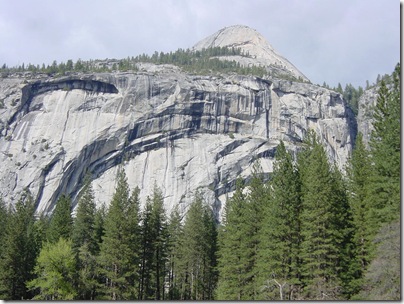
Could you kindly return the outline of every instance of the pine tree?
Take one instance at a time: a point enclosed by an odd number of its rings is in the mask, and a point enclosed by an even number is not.
[[[14,210],[8,212],[8,218],[2,245],[2,255],[0,261],[0,298],[8,300],[13,300],[30,299],[33,294],[26,289],[26,282],[33,278],[32,272],[34,268],[36,257],[39,251],[35,241],[35,207],[32,197],[28,192],[24,192],[16,205]]]
[[[215,216],[212,209],[205,204],[203,215],[203,226],[206,230],[206,237],[204,240],[204,249],[206,253],[206,257],[204,260],[203,275],[204,279],[203,288],[202,299],[210,300],[214,300],[214,293],[217,286],[217,279],[218,275],[217,270],[217,240],[218,234],[217,229],[217,225],[215,220]]]
[[[164,299],[164,281],[167,270],[166,271],[167,255],[167,222],[164,207],[164,200],[160,189],[155,184],[152,198],[148,197],[142,222],[142,238],[141,261],[140,290],[141,299],[153,299],[157,300]]]
[[[168,225],[168,242],[167,246],[168,256],[168,291],[167,300],[180,300],[181,280],[181,272],[178,265],[179,265],[182,258],[181,254],[181,250],[182,244],[181,242],[183,230],[182,218],[177,205],[172,211],[170,217]]]
[[[341,282],[338,275],[338,260],[340,257],[339,245],[340,241],[334,226],[335,219],[332,182],[333,182],[330,168],[324,148],[320,144],[314,132],[310,132],[307,137],[306,141],[307,149],[299,154],[299,172],[301,177],[302,189],[301,236],[302,234],[301,253],[302,265],[301,270],[305,299],[328,300],[340,298]]]
[[[247,246],[251,252],[249,252],[249,259],[248,264],[249,266],[246,275],[246,296],[251,300],[259,299],[258,295],[262,286],[258,279],[259,274],[258,273],[259,270],[257,266],[260,240],[260,232],[264,219],[264,212],[269,201],[269,189],[265,184],[263,180],[262,169],[259,163],[257,161],[253,166],[253,170],[252,179],[249,185],[249,193],[247,199],[247,208],[245,217],[248,224],[248,229],[245,233],[250,236],[247,240]]]
[[[354,281],[355,281],[356,275],[354,267],[355,261],[355,253],[354,234],[355,228],[353,224],[353,217],[349,202],[346,181],[335,163],[330,169],[332,194],[330,197],[330,201],[332,205],[331,214],[330,230],[338,251],[338,257],[335,266],[341,284],[341,288],[339,291],[341,294],[340,299],[347,299],[356,292]]]
[[[133,263],[136,259],[136,252],[133,251],[132,245],[131,224],[128,223],[128,212],[130,205],[129,188],[125,173],[120,167],[117,174],[117,185],[105,219],[105,232],[101,246],[99,258],[98,259],[99,271],[103,278],[103,286],[100,286],[98,291],[105,299],[116,300],[122,300],[135,299],[137,296],[135,286],[131,285],[133,276],[137,271],[137,265]]]
[[[400,91],[401,82],[400,75],[400,64],[398,64],[393,74],[393,85],[389,90],[384,80],[381,82],[374,114],[373,125],[374,129],[371,135],[371,139],[370,143],[371,149],[371,159],[373,166],[369,199],[372,205],[373,221],[379,224],[388,223],[396,219],[400,213],[400,160],[401,156],[400,117],[401,110]],[[372,234],[375,235],[381,225],[375,225],[374,230]]]
[[[293,163],[292,155],[286,151],[285,144],[281,141],[277,148],[276,153],[272,178],[270,182],[271,189],[269,202],[265,207],[265,219],[262,224],[260,232],[259,260],[257,264],[259,276],[259,283],[263,286],[262,291],[263,299],[277,300],[282,299],[294,300],[294,294],[299,291],[300,283],[300,244],[301,240],[300,233],[300,214],[301,210],[300,187],[300,181],[298,173]]]
[[[71,214],[71,202],[70,197],[66,196],[67,195],[62,195],[58,200],[55,208],[51,217],[49,227],[47,232],[49,241],[54,243],[58,241],[61,237],[65,239],[71,238],[73,220]]]
[[[149,286],[151,286],[151,279],[152,265],[154,250],[154,244],[153,240],[154,236],[153,231],[153,226],[151,222],[152,206],[151,198],[147,197],[146,202],[144,209],[142,213],[141,222],[141,231],[140,254],[140,267],[139,290],[138,292],[140,300],[145,300],[152,296],[153,293],[148,290],[150,290]]]
[[[370,184],[370,175],[371,169],[370,165],[369,152],[366,148],[363,142],[363,137],[360,132],[357,136],[355,144],[355,149],[353,150],[352,157],[348,163],[347,174],[348,179],[349,199],[350,208],[352,212],[353,226],[354,227],[353,242],[355,253],[355,257],[353,261],[352,270],[355,272],[354,277],[357,279],[351,283],[351,288],[356,292],[361,285],[361,279],[371,259],[371,251],[372,245],[371,238],[370,227],[378,224],[369,222],[368,223],[369,217],[370,206],[368,198],[368,191]]]
[[[225,206],[223,220],[219,232],[218,245],[218,270],[219,274],[218,279],[217,300],[251,300],[251,296],[247,291],[246,287],[249,280],[248,274],[251,267],[250,262],[251,248],[248,247],[248,239],[252,237],[249,227],[250,223],[246,218],[247,210],[247,203],[242,180],[238,179],[236,183],[236,190],[232,197],[228,199]]]
[[[138,289],[139,279],[139,270],[141,245],[140,214],[140,201],[139,196],[140,190],[137,186],[132,192],[129,200],[129,204],[127,212],[127,221],[129,240],[129,246],[132,253],[131,262],[134,267],[134,271],[132,273],[128,278],[129,285],[134,287],[134,294],[133,292],[134,298],[132,299],[138,299],[139,297]]]
[[[87,176],[85,184],[79,196],[76,215],[72,231],[72,235],[73,247],[76,252],[81,246],[86,244],[91,254],[94,254],[96,249],[96,243],[94,239],[94,225],[96,208],[94,200],[94,196],[93,191],[91,186],[91,182]]]
[[[74,275],[76,266],[74,254],[72,248],[72,241],[61,237],[57,243],[48,243],[44,245],[39,254],[35,268],[35,273],[37,277],[27,283],[28,287],[34,290],[39,289],[39,293],[33,298],[36,300],[74,300],[77,294],[74,285]]]
[[[78,298],[86,300],[94,299],[97,280],[96,279],[96,255],[98,247],[97,241],[95,238],[95,216],[96,208],[94,200],[94,196],[89,177],[87,177],[83,188],[79,196],[76,216],[73,227],[72,234],[72,247],[75,254],[77,264],[78,276]]]
[[[96,209],[94,221],[94,239],[96,243],[96,247],[95,250],[97,254],[98,255],[100,251],[101,243],[103,242],[103,238],[105,234],[105,226],[104,226],[106,214],[106,209],[104,204],[103,204],[98,208]]]
[[[217,237],[214,219],[212,211],[206,204],[198,192],[195,198],[191,204],[185,218],[182,243],[182,259],[180,267],[184,278],[181,294],[181,299],[188,300],[211,300],[213,297],[213,292],[215,288],[217,279],[215,270],[216,262],[215,258]]]

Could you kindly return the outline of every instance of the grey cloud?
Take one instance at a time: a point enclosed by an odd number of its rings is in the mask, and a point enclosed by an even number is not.
[[[375,0],[371,1],[357,0],[213,0],[98,0],[76,1],[60,0],[56,1],[46,0],[25,1],[21,0],[0,0],[0,40],[2,44],[0,51],[0,64],[16,65],[21,63],[50,64],[53,60],[62,61],[73,59],[122,58],[157,51],[167,51],[191,47],[198,41],[223,27],[238,24],[245,24],[259,31],[281,55],[289,59],[292,63],[315,83],[322,84],[324,81],[331,85],[350,83],[357,85],[365,85],[366,80],[373,82],[378,74],[390,73],[400,58],[400,20],[399,3],[394,0]]]

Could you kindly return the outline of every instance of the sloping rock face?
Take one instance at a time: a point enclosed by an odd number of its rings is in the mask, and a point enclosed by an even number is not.
[[[264,172],[271,173],[275,150],[281,138],[291,151],[297,151],[307,130],[314,129],[320,136],[332,161],[336,161],[341,168],[351,152],[355,131],[353,114],[339,94],[311,84],[240,76],[195,76],[182,73],[177,67],[165,65],[140,64],[138,73],[113,73],[78,75],[60,78],[31,79],[10,77],[0,80],[1,119],[0,156],[2,167],[0,174],[0,193],[5,201],[12,203],[23,189],[29,188],[37,203],[37,211],[51,212],[59,195],[67,192],[75,201],[87,171],[92,175],[97,204],[109,203],[114,190],[117,167],[122,166],[125,170],[131,187],[139,186],[142,203],[156,184],[163,192],[167,212],[178,203],[184,212],[197,190],[201,192],[212,205],[219,219],[227,195],[233,191],[236,177],[249,178],[253,161],[259,159]]]
[[[363,140],[366,146],[369,147],[370,138],[373,128],[373,121],[374,107],[376,106],[378,94],[379,87],[377,86],[364,91],[358,102],[358,115],[357,119],[358,127],[358,132],[361,132],[363,135]]]
[[[193,50],[198,50],[207,49],[213,47],[217,47],[240,48],[245,54],[249,54],[249,57],[239,56],[226,56],[218,57],[219,59],[239,62],[242,66],[248,66],[252,65],[266,67],[269,72],[274,76],[290,76],[294,78],[309,82],[309,79],[290,62],[276,51],[260,33],[250,27],[242,25],[236,25],[224,28],[194,45]]]

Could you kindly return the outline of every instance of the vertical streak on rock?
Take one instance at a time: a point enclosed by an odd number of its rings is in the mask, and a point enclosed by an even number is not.
[[[66,127],[68,123],[70,110],[67,110],[66,114],[66,118],[63,129],[61,137],[60,144],[61,146],[64,142],[64,136],[66,131]]]
[[[146,169],[148,165],[149,153],[149,151],[147,151],[146,154],[146,158],[144,164],[144,168],[142,174],[142,185],[141,189],[144,189],[145,179]]]
[[[264,110],[266,111],[266,138],[269,139],[269,109]]]
[[[168,185],[169,185],[168,180],[167,182],[167,178],[169,163],[169,141],[167,136],[166,141],[166,147],[165,151],[166,157],[165,163],[166,161],[165,168],[164,176],[165,186],[164,184],[163,186],[165,191],[165,196],[167,195],[166,193],[165,185]]]

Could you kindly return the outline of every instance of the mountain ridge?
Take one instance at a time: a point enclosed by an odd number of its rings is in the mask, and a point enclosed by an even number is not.
[[[268,41],[257,31],[245,25],[235,25],[221,29],[215,33],[201,40],[193,46],[192,50],[199,50],[216,47],[240,48],[245,54],[249,54],[252,58],[248,58],[237,56],[227,56],[222,59],[227,60],[235,60],[245,66],[254,65],[263,66],[267,67],[269,71],[276,68],[298,79],[302,79],[303,81],[310,82],[310,80],[290,62],[276,51]]]
[[[142,203],[152,191],[155,184],[162,189],[167,211],[179,204],[181,212],[186,210],[196,192],[200,190],[219,220],[227,197],[234,191],[236,177],[250,179],[252,163],[258,159],[265,175],[271,173],[276,148],[281,138],[290,151],[297,152],[307,130],[315,130],[326,149],[330,160],[343,167],[349,156],[355,136],[354,117],[339,93],[312,84],[279,79],[269,76],[264,78],[232,74],[202,75],[187,73],[172,65],[158,65],[151,63],[136,63],[136,71],[95,73],[91,72],[43,78],[8,77],[0,79],[0,97],[2,101],[0,129],[0,160],[4,167],[0,174],[0,193],[7,202],[14,204],[17,199],[16,194],[28,188],[33,195],[39,212],[52,212],[56,200],[63,193],[70,195],[75,203],[86,173],[90,173],[98,204],[108,204],[114,190],[116,171],[119,166],[124,168],[131,187],[139,186]]]

